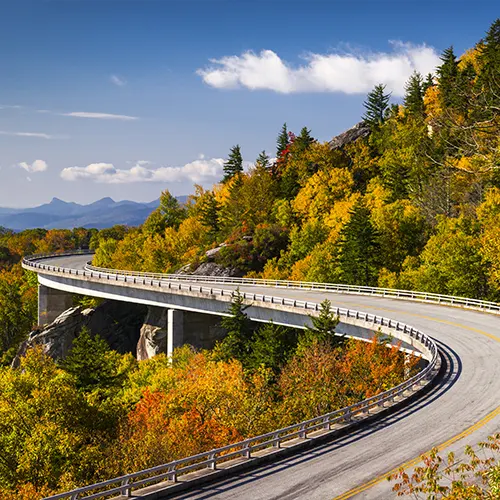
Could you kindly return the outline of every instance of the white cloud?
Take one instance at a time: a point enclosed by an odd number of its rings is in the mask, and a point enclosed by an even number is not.
[[[9,109],[15,109],[17,110],[25,108],[23,107],[25,106],[17,105],[0,105],[0,110]]]
[[[44,133],[32,132],[18,132],[4,131],[0,131],[0,135],[12,136],[19,137],[30,137],[48,139],[56,139],[60,137]]]
[[[88,112],[84,112],[78,111],[80,112],[74,112],[64,113],[60,114],[63,116],[83,118],[88,118],[110,120],[119,120],[126,121],[137,120],[138,117],[126,115],[114,114],[104,113]]]
[[[127,83],[128,82],[124,79],[116,75],[111,75],[110,79],[112,83],[118,86],[125,86]]]
[[[129,169],[121,169],[115,168],[113,164],[107,163],[96,163],[88,165],[85,167],[69,167],[62,170],[60,176],[66,181],[89,180],[99,183],[108,183],[113,184],[143,182],[178,182],[189,181],[195,183],[210,183],[217,182],[222,176],[224,159],[218,158],[211,159],[199,159],[179,167],[169,167],[145,168],[144,162],[137,162],[134,166]]]
[[[27,172],[34,173],[42,172],[46,171],[48,167],[47,163],[43,160],[35,160],[34,162],[30,164],[26,162],[20,162],[17,166],[27,171]]]
[[[440,62],[438,54],[435,49],[424,44],[416,45],[396,41],[391,43],[393,51],[362,54],[353,51],[345,53],[319,54],[310,53],[302,58],[307,62],[302,65],[294,66],[283,60],[273,50],[263,50],[258,54],[251,52],[246,52],[239,56],[227,56],[220,59],[212,59],[209,67],[197,71],[207,85],[222,89],[232,89],[244,87],[253,90],[269,90],[281,93],[318,92],[337,92],[349,94],[367,93],[378,83],[386,84],[388,90],[399,96],[403,95],[405,83],[414,70],[424,75],[433,71]]]

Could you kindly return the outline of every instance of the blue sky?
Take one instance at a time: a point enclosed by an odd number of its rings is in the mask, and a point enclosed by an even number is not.
[[[32,0],[0,0],[0,206],[33,206],[56,197],[85,204],[105,196],[149,202],[167,188],[174,194],[190,194],[194,181],[208,187],[219,179],[223,159],[233,144],[240,143],[245,160],[251,162],[263,148],[273,155],[276,135],[285,120],[293,131],[307,125],[318,140],[327,140],[359,121],[368,88],[382,80],[398,99],[407,76],[415,69],[428,71],[435,66],[440,51],[453,44],[458,55],[479,40],[498,15],[497,1],[414,1],[174,0]]]

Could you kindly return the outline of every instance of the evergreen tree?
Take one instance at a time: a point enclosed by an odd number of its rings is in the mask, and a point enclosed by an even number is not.
[[[295,138],[294,145],[294,154],[299,154],[305,151],[308,147],[308,146],[314,142],[314,138],[310,134],[310,130],[307,129],[307,127],[303,127],[300,134]]]
[[[212,233],[217,233],[220,228],[220,222],[219,213],[220,207],[212,191],[208,191],[204,196],[201,202],[200,212],[200,216],[201,222],[204,226],[209,228]]]
[[[269,157],[266,153],[264,149],[259,155],[256,161],[256,166],[258,166],[267,169],[271,166]]]
[[[295,350],[297,343],[297,330],[279,325],[276,325],[271,322],[261,327],[255,334],[252,345],[252,351],[248,361],[249,368],[256,369],[263,366],[272,370],[275,376],[278,375],[280,370]]]
[[[424,96],[428,88],[432,87],[434,85],[434,81],[433,76],[431,73],[428,73],[425,80],[422,84],[422,92]]]
[[[60,363],[62,368],[75,377],[77,387],[85,392],[90,391],[97,388],[104,389],[116,384],[119,380],[119,376],[117,364],[117,356],[109,347],[105,340],[97,335],[92,337],[88,328],[84,327],[79,335],[74,341],[71,349],[67,357]]]
[[[343,336],[335,336],[335,329],[339,322],[339,318],[333,313],[330,300],[324,300],[320,305],[320,312],[318,316],[310,316],[312,326],[307,326],[300,338],[299,345],[299,350],[302,350],[308,347],[315,342],[328,343],[333,346],[342,344],[344,340]]]
[[[287,148],[289,144],[289,136],[286,123],[284,123],[277,139],[277,148],[276,155],[277,159],[280,159],[283,153]]]
[[[228,359],[235,358],[244,364],[251,351],[251,347],[253,332],[250,320],[245,312],[249,305],[244,306],[244,299],[238,288],[234,293],[232,302],[229,310],[230,316],[224,317],[219,324],[227,331],[226,337],[219,343],[219,349],[224,359]]]
[[[364,201],[360,199],[350,212],[351,218],[344,227],[341,232],[341,242],[340,265],[343,281],[350,284],[369,286],[373,286],[377,285],[378,270],[380,259],[380,247],[378,241],[378,234],[371,221],[371,214]]]
[[[231,148],[230,153],[228,158],[224,164],[223,168],[224,172],[223,182],[226,182],[232,178],[236,175],[243,172],[243,161],[239,145],[236,145]]]
[[[414,114],[421,114],[424,112],[423,89],[423,82],[420,73],[414,72],[410,77],[405,87],[404,104],[409,113]]]
[[[437,68],[438,82],[440,93],[441,101],[445,106],[452,107],[456,104],[456,89],[458,73],[458,64],[452,45],[449,48],[445,49],[440,57],[442,64]]]
[[[362,119],[372,128],[378,127],[383,123],[386,118],[387,112],[389,108],[389,102],[391,94],[385,94],[385,85],[381,84],[377,84],[374,88],[368,95],[364,105],[366,111]]]
[[[479,58],[482,65],[482,70],[478,79],[478,84],[483,93],[483,98],[487,107],[489,108],[493,107],[497,116],[500,105],[500,17],[491,25],[483,42]]]

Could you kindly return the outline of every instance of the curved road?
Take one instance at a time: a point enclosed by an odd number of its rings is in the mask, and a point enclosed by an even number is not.
[[[197,491],[179,495],[174,498],[207,499],[211,498],[224,499],[245,498],[258,499],[327,499],[362,498],[383,500],[397,497],[391,490],[392,486],[385,478],[388,472],[404,464],[410,467],[416,463],[420,455],[437,446],[459,453],[468,443],[473,445],[499,430],[500,420],[500,318],[494,315],[444,306],[392,299],[317,291],[278,288],[275,295],[319,302],[328,297],[333,306],[346,307],[377,314],[407,323],[432,336],[442,349],[446,367],[446,374],[429,393],[397,413],[382,418],[360,431],[283,460],[201,488]],[[82,269],[89,256],[73,256],[43,260],[45,264]],[[263,288],[252,285],[239,285],[240,290],[254,292]],[[236,288],[230,285],[216,284],[221,288]]]

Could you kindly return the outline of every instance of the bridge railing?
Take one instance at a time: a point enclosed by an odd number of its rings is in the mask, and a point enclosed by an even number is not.
[[[209,276],[181,274],[151,273],[110,269],[93,266],[88,262],[86,269],[98,272],[140,277],[181,281],[243,285],[264,286],[278,288],[291,288],[324,291],[363,295],[370,295],[434,303],[482,310],[496,313],[500,313],[500,304],[494,302],[463,297],[425,292],[387,288],[315,282],[264,279]]]
[[[104,268],[93,266],[88,262],[86,266],[87,270],[107,274],[179,281],[241,285],[248,285],[279,288],[289,288],[336,292],[341,293],[386,297],[407,300],[440,304],[473,309],[500,314],[500,304],[495,302],[450,295],[399,289],[328,283],[285,280],[279,280],[252,278],[244,278],[182,274],[152,273]],[[23,259],[23,263],[32,267],[35,261],[50,257],[69,256],[77,254],[92,255],[90,250],[80,250],[55,254],[35,255]]]
[[[369,416],[375,410],[389,407],[421,389],[431,381],[437,373],[440,365],[440,360],[437,346],[433,340],[422,332],[404,323],[376,315],[344,308],[337,308],[333,310],[337,315],[366,322],[373,326],[380,325],[392,330],[396,338],[409,337],[412,344],[422,352],[422,356],[429,361],[423,370],[397,386],[360,402],[314,418],[284,428],[178,460],[49,497],[52,500],[67,498],[74,500],[82,498],[101,498],[116,494],[131,496],[132,491],[142,487],[167,481],[175,483],[180,475],[202,469],[217,470],[223,463],[236,458],[250,459],[260,450],[271,448],[277,451],[284,445],[293,441],[311,439],[318,433],[332,431],[332,427],[336,428],[349,425]],[[202,285],[212,284],[214,277],[198,278],[203,284],[197,285],[192,283],[192,276],[167,275],[163,274],[126,272],[97,268],[90,266],[84,270],[79,270],[44,264],[41,260],[50,256],[37,256],[24,259],[22,264],[28,268],[47,271],[49,273],[75,276],[90,279],[120,282],[165,289],[194,292],[215,296],[234,296],[234,290]],[[319,311],[320,303],[303,301],[270,295],[242,292],[244,299],[252,301],[277,304],[303,310]],[[269,280],[247,280],[231,278],[217,278],[216,283],[255,284],[296,287],[297,283]],[[314,288],[309,283],[298,288]],[[322,283],[322,290],[332,290],[332,285],[327,288]],[[184,277],[191,282],[185,284]],[[73,251],[65,255],[74,255]]]

